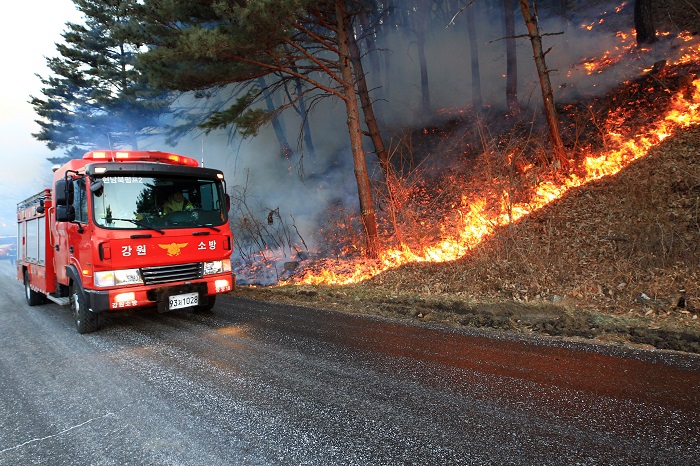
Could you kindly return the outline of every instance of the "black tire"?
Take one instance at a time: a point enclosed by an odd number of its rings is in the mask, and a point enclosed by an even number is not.
[[[203,312],[210,312],[214,306],[216,302],[216,297],[217,296],[213,295],[211,296],[207,296],[202,298],[207,301],[202,304],[194,307],[194,312],[202,313]]]
[[[70,305],[78,333],[82,334],[94,332],[99,328],[99,315],[90,311],[87,306],[85,298],[83,293],[79,286],[75,282],[71,282],[70,287]]]
[[[42,293],[32,290],[30,286],[30,279],[28,271],[25,270],[24,275],[25,298],[29,306],[33,306],[38,305],[45,303],[45,297]]]

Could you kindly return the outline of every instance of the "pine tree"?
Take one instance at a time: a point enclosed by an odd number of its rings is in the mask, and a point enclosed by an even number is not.
[[[350,141],[358,187],[361,215],[366,234],[366,252],[375,257],[379,250],[377,226],[363,144],[355,84],[347,34],[354,12],[348,12],[345,0],[327,0],[319,2],[307,0],[250,0],[246,2],[232,2],[172,0],[166,3],[155,0],[145,0],[139,16],[153,47],[141,56],[142,62],[156,82],[175,90],[207,92],[236,84],[255,82],[261,77],[267,77],[268,88],[294,88],[299,80],[305,84],[304,90],[279,107],[276,112],[297,105],[302,97],[313,103],[324,97],[334,97],[345,103]],[[211,114],[202,127],[206,129],[223,128],[233,124],[254,131],[258,126],[269,123],[274,114],[252,105],[264,98],[268,90],[250,85],[248,92],[227,108]]]
[[[40,118],[37,122],[41,129],[32,136],[45,142],[50,149],[71,148],[78,152],[96,148],[139,148],[139,139],[151,134],[160,127],[159,117],[168,112],[172,98],[167,92],[151,87],[137,65],[137,52],[141,44],[135,38],[127,22],[136,0],[72,0],[84,16],[84,24],[68,23],[62,37],[65,42],[57,45],[58,57],[46,58],[51,76],[41,77],[43,98],[31,96],[30,102]]]

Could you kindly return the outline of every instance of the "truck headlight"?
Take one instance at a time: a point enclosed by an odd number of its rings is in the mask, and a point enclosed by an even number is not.
[[[218,274],[227,272],[231,272],[231,266],[230,259],[224,259],[226,260],[221,260],[206,262],[204,264],[204,275]]]
[[[138,284],[144,284],[138,269],[124,269],[122,270],[117,270],[94,272],[94,280],[95,286],[104,287]]]

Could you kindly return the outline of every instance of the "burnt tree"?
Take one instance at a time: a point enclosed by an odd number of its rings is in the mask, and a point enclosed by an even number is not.
[[[654,23],[653,0],[635,0],[634,9],[634,26],[636,30],[636,35],[637,45],[640,46],[647,44],[651,44],[657,41],[656,29]]]
[[[549,77],[549,70],[546,64],[545,57],[546,53],[543,49],[542,40],[537,19],[527,0],[519,0],[520,5],[527,28],[529,37],[532,45],[535,62],[540,82],[544,106],[544,111],[549,130],[550,142],[554,155],[552,161],[560,167],[568,167],[568,160],[559,129],[559,125],[553,95],[553,91]]]

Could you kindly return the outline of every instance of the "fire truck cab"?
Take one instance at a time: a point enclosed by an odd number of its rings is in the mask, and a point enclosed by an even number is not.
[[[98,330],[100,313],[155,308],[162,312],[182,308],[209,310],[214,306],[217,294],[232,292],[236,284],[230,262],[233,240],[228,221],[229,198],[225,191],[224,174],[218,170],[200,167],[195,159],[167,152],[147,151],[92,151],[67,163],[55,171],[52,186],[18,204],[18,245],[17,277],[24,285],[27,303],[32,306],[50,301],[70,306],[79,334]]]

